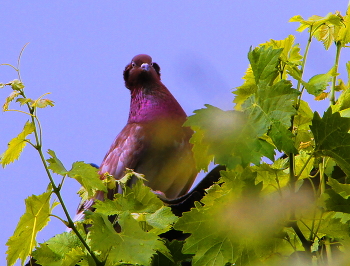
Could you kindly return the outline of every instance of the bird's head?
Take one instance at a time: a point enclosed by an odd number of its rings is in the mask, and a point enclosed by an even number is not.
[[[158,64],[152,61],[152,58],[148,55],[144,54],[136,55],[126,67],[124,71],[124,76],[125,86],[130,89],[137,87],[143,87],[149,84],[160,81],[160,68]]]

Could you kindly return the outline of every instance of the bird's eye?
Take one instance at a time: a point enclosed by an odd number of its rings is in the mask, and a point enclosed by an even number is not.
[[[150,65],[153,66],[153,62],[151,62]]]
[[[133,62],[131,63],[132,67],[135,67],[137,65]]]

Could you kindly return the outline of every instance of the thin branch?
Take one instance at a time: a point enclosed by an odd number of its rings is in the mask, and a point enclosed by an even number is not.
[[[340,41],[336,43],[336,57],[335,59],[334,68],[333,72],[336,73],[337,73],[339,64],[340,54],[342,46],[341,42]],[[333,105],[336,103],[335,94],[336,78],[336,74],[333,77],[332,81],[332,85],[330,95],[330,104]]]

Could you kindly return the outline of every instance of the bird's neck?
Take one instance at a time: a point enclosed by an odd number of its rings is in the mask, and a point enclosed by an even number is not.
[[[185,122],[186,118],[186,114],[182,108],[173,96],[164,85],[162,83],[150,86],[145,86],[137,88],[133,88],[131,91],[131,98],[130,111],[129,116],[128,123],[145,123],[154,121],[162,119],[167,119],[178,120],[181,124]]]

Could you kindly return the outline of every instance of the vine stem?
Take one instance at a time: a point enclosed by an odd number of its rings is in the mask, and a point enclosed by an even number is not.
[[[338,72],[339,62],[342,45],[340,41],[339,41],[337,42],[336,43],[336,55],[334,67],[334,71],[332,72],[336,73]],[[335,96],[336,77],[336,75],[334,75],[332,81],[332,85],[330,95],[330,104],[333,105],[336,103]]]
[[[293,229],[300,240],[305,250],[308,254],[311,254],[311,242],[306,239],[306,238],[300,229],[297,223],[295,212],[295,207],[292,207],[291,211],[290,220],[291,220],[290,225]],[[294,155],[292,152],[289,156],[289,160],[290,166],[289,164],[290,170],[290,185],[291,195],[295,196],[295,184],[297,180],[297,177],[294,172]]]
[[[302,96],[304,90],[304,86],[302,89],[300,89],[302,82],[306,60],[312,40],[312,34],[313,36],[312,30],[312,26],[311,26],[308,40],[303,57],[303,59],[300,70],[301,72],[300,78],[298,81],[297,85],[297,89],[300,93],[299,98],[296,107],[297,111],[298,110],[301,102]]]
[[[90,248],[75,226],[73,221],[70,216],[66,206],[62,198],[60,191],[60,187],[56,186],[56,185],[47,164],[42,150],[42,136],[40,123],[37,116],[35,112],[36,108],[31,106],[28,102],[26,104],[28,108],[32,124],[33,122],[34,128],[35,143],[33,146],[38,152],[46,172],[52,186],[52,190],[57,197],[61,205],[66,217],[68,221],[68,227],[72,229],[91,256],[97,265],[104,265],[98,259],[94,253]],[[20,93],[24,98],[26,98],[25,94],[23,90],[21,90]],[[38,133],[37,124],[39,125],[40,134]]]

